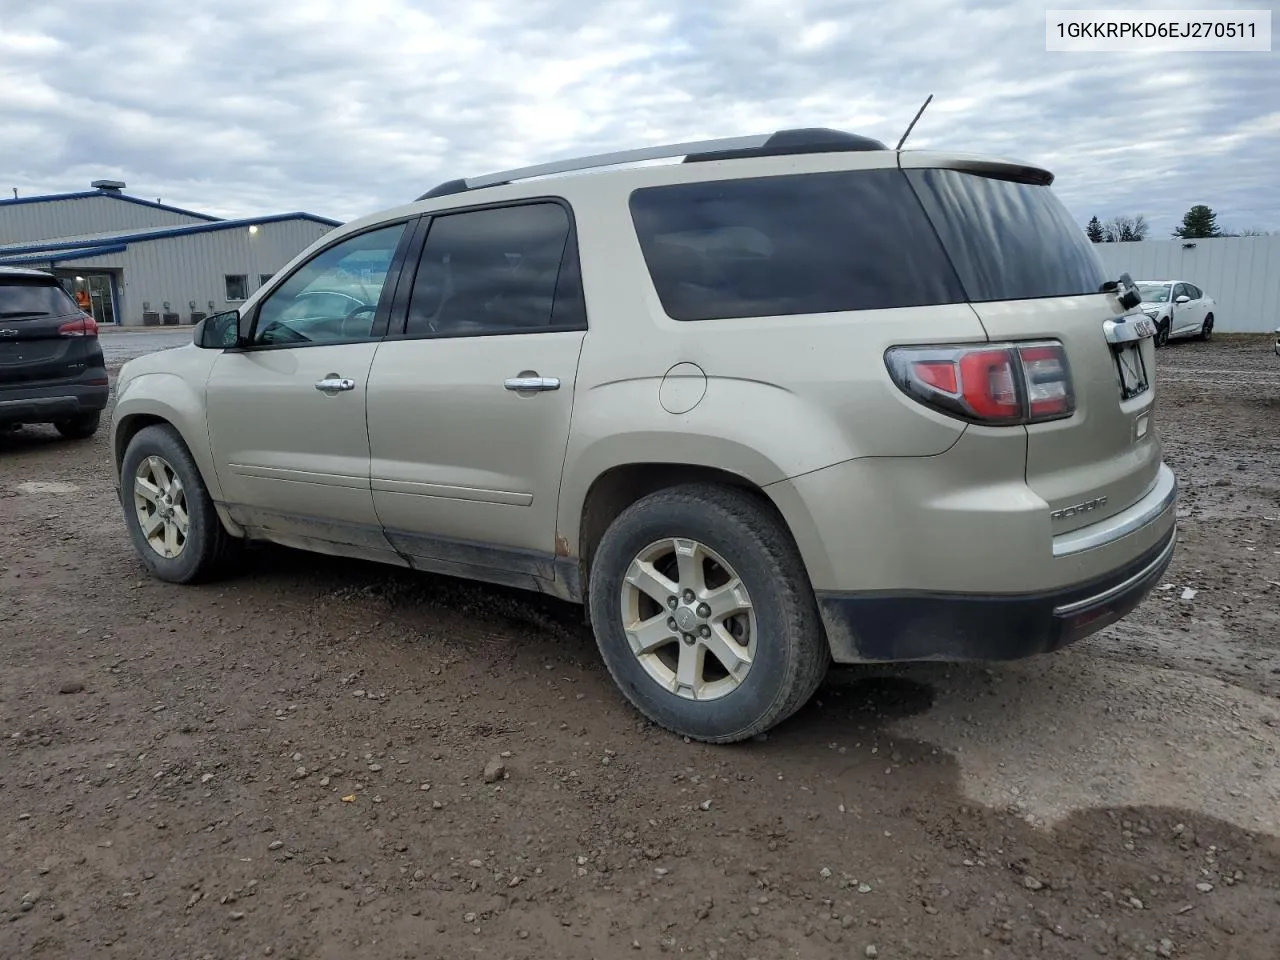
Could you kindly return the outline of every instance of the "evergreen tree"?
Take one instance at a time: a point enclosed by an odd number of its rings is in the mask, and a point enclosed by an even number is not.
[[[1104,242],[1106,238],[1101,223],[1096,215],[1090,219],[1087,226],[1086,233],[1090,241],[1094,243],[1099,243]]]
[[[1221,236],[1222,232],[1218,226],[1215,213],[1206,205],[1198,204],[1191,207],[1189,211],[1185,214],[1181,225],[1175,230],[1173,235],[1184,239],[1203,238],[1209,238]]]

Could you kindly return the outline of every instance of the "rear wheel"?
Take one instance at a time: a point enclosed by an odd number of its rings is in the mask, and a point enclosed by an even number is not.
[[[211,579],[223,572],[240,543],[222,525],[191,454],[174,428],[164,424],[143,428],[128,444],[121,469],[121,499],[128,530],[136,551],[152,575],[169,582],[190,583]]]
[[[783,523],[751,494],[717,486],[689,485],[659,491],[633,504],[610,525],[596,552],[590,575],[589,616],[605,663],[621,691],[641,713],[672,732],[705,742],[730,743],[757,735],[789,717],[808,700],[825,675],[830,655],[818,610],[799,553]]]
[[[101,413],[96,411],[89,414],[85,414],[55,423],[55,427],[62,436],[68,439],[87,439],[93,436],[99,428]]]
[[[1198,338],[1203,341],[1207,341],[1212,338],[1214,323],[1214,317],[1210,313],[1206,318],[1203,324]]]

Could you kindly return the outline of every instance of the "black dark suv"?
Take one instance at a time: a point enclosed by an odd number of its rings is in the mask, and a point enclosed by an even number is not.
[[[0,267],[0,431],[24,424],[51,423],[66,438],[81,439],[93,436],[108,400],[109,384],[95,320],[83,312],[52,275],[34,270]]]

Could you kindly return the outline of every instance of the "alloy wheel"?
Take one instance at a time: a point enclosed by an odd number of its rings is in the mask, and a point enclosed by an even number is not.
[[[683,698],[700,701],[715,700],[734,692],[747,677],[755,658],[757,638],[756,616],[748,591],[733,567],[712,549],[694,539],[670,538],[653,542],[638,553],[627,568],[621,593],[621,616],[631,651],[651,679],[668,691]]]
[[[172,559],[180,555],[186,545],[189,528],[186,493],[180,478],[170,463],[160,456],[151,455],[143,459],[137,466],[133,480],[133,498],[137,520],[147,544],[161,557]]]

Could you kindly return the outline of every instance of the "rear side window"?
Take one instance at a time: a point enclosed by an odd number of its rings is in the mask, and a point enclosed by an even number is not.
[[[0,280],[0,318],[7,318],[47,316],[64,316],[79,313],[79,307],[60,285],[53,284],[4,281]]]
[[[565,207],[556,202],[538,202],[439,215],[432,220],[419,263],[409,307],[406,335],[410,337],[453,337],[585,328],[585,315],[572,222]]]
[[[923,169],[906,171],[958,272],[971,302],[1046,298],[1098,293],[1106,275],[1091,242],[1047,186],[1027,184],[946,169]]]
[[[643,255],[665,312],[674,319],[687,321],[869,310],[964,302],[964,291],[906,178],[896,168],[719,181],[641,188],[631,195],[630,207]]]

